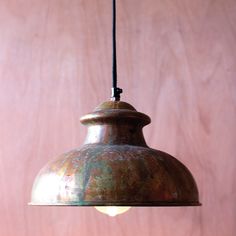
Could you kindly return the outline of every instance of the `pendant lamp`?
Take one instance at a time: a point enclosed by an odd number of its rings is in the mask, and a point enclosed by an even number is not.
[[[40,171],[35,180],[32,188],[31,205],[74,206],[93,206],[99,211],[112,216],[126,212],[130,207],[147,206],[145,207],[184,206],[200,206],[197,186],[193,177],[190,172],[182,163],[172,156],[164,152],[150,148],[146,143],[143,135],[142,128],[151,122],[150,118],[146,115],[138,111],[131,105],[120,100],[121,89],[117,87],[116,37],[116,1],[113,0],[113,83],[111,100],[101,104],[91,113],[81,118],[81,123],[88,127],[88,134],[82,147],[68,152],[62,155],[57,159],[50,162]]]

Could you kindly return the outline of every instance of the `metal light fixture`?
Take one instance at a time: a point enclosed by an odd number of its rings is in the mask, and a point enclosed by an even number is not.
[[[39,173],[34,183],[32,191],[31,205],[78,206],[95,206],[97,210],[112,216],[123,213],[131,207],[138,206],[200,206],[197,186],[189,170],[179,161],[167,153],[157,150],[148,147],[143,136],[142,128],[150,123],[150,118],[146,115],[136,111],[134,107],[127,103],[120,101],[121,89],[117,87],[116,39],[116,1],[113,0],[113,81],[112,96],[111,100],[103,103],[96,108],[94,112],[81,118],[81,122],[88,127],[88,133],[84,144],[81,148],[73,150],[64,154],[57,159],[46,165]]]

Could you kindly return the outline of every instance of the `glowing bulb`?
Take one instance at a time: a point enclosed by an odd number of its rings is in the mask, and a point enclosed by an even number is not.
[[[122,207],[110,206],[108,207],[95,207],[95,209],[102,213],[106,214],[112,217],[113,217],[120,214],[127,212],[131,207]]]

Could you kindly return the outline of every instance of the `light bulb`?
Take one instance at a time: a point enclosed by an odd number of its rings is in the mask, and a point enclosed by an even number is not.
[[[106,214],[112,217],[116,216],[117,215],[122,214],[128,211],[131,207],[120,207],[112,206],[108,206],[106,207],[95,207],[95,209],[102,213]]]

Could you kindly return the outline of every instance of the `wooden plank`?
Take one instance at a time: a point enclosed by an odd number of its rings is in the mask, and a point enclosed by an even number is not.
[[[131,103],[139,110],[151,116],[152,124],[144,130],[149,146],[166,151],[176,156],[189,167],[197,181],[203,206],[199,208],[136,208],[121,216],[110,218],[101,214],[90,208],[65,208],[31,207],[27,206],[33,181],[40,168],[52,158],[70,149],[82,145],[87,130],[80,125],[79,117],[95,108],[99,103],[109,98],[111,79],[111,1],[53,0],[39,0],[23,1],[9,0],[0,2],[0,171],[0,236],[38,236],[91,235],[116,236],[121,235],[204,236],[234,236],[236,231],[236,206],[235,202],[236,190],[235,174],[236,170],[235,150],[236,152],[236,82],[235,78],[236,70],[236,4],[235,0],[195,1],[182,0],[176,1],[138,0],[118,1],[118,64],[119,84],[124,90],[123,100]]]

